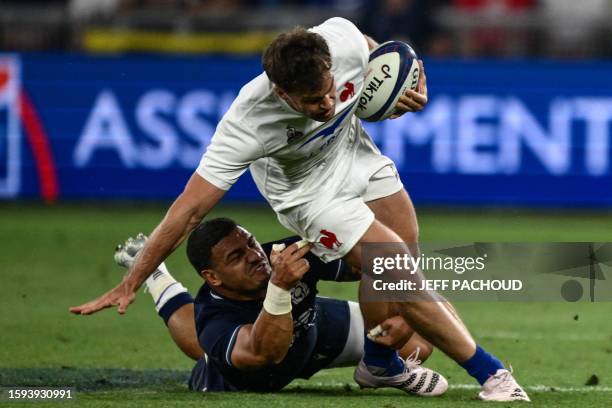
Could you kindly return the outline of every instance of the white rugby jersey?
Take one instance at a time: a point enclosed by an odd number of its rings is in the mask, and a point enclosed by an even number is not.
[[[273,91],[273,85],[264,72],[244,86],[231,106],[218,125],[214,135],[196,171],[202,177],[220,189],[228,190],[249,167],[260,192],[277,212],[308,202],[323,193],[332,194],[349,178],[361,132],[356,132],[361,123],[354,115],[358,98],[363,86],[369,57],[368,45],[363,35],[354,24],[344,18],[332,18],[311,30],[321,35],[327,42],[332,58],[331,73],[334,77],[336,89],[336,104],[334,118],[324,123],[315,121],[294,110]]]

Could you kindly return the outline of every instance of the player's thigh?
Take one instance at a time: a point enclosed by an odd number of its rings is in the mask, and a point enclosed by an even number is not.
[[[364,329],[358,303],[324,297],[316,296],[316,328],[317,338],[316,343],[309,359],[299,374],[297,378],[309,378],[317,372],[323,369],[344,366],[355,366],[359,361],[363,352],[363,341]]]
[[[400,190],[388,196],[369,201],[366,203],[373,212],[376,219],[395,232],[405,243],[417,243],[419,232],[417,217],[413,203],[403,186]]]
[[[360,268],[368,255],[368,249],[376,252],[376,256],[386,256],[393,257],[398,254],[402,255],[403,251],[408,254],[409,250],[400,236],[376,218],[358,241],[343,258],[351,265]],[[362,269],[362,272],[369,273]],[[394,244],[392,245],[384,245],[386,244]]]
[[[348,327],[341,351],[329,365],[328,368],[348,366],[356,366],[362,357],[364,344],[364,326],[363,317],[358,303],[350,301],[343,301],[346,305],[345,314],[344,318],[348,321]],[[338,330],[337,326],[334,330]]]
[[[355,162],[351,173],[352,183],[355,193],[359,194],[375,214],[375,218],[396,232],[404,242],[412,243],[418,240],[418,227],[415,210],[411,200],[404,188],[396,167],[392,160],[381,154],[371,140],[364,132],[356,156]]]
[[[369,329],[373,323],[378,324],[384,319],[395,314],[393,307],[388,305],[386,309],[381,308],[382,303],[392,303],[404,299],[401,291],[391,297],[388,291],[379,291],[374,283],[382,278],[380,274],[375,274],[372,268],[373,257],[394,259],[398,256],[402,258],[406,255],[410,255],[412,250],[394,231],[377,220],[374,220],[363,236],[344,258],[350,264],[361,268],[362,272],[359,290],[359,300],[362,307],[362,311],[366,317],[366,325]],[[419,273],[406,275],[406,271],[401,269],[387,269],[384,274],[384,279],[388,282],[399,282],[403,280],[415,280],[420,277]]]

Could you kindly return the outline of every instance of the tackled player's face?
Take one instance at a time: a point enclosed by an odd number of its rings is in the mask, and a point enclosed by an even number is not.
[[[324,76],[323,83],[321,89],[315,93],[299,94],[298,95],[290,94],[289,96],[294,108],[308,117],[319,122],[326,122],[332,119],[335,114],[336,97],[335,82],[333,77],[329,71]]]
[[[212,249],[213,270],[222,283],[224,288],[240,293],[249,294],[260,290],[266,287],[271,273],[271,267],[264,251],[253,235],[239,225],[234,231],[217,243]]]

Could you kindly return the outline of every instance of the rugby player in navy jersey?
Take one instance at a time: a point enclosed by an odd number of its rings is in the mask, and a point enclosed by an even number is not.
[[[159,314],[164,319],[175,342],[186,355],[197,361],[189,383],[190,389],[200,391],[226,391],[249,390],[262,392],[279,390],[297,378],[308,378],[321,369],[344,366],[357,366],[363,354],[363,319],[357,303],[316,296],[318,280],[341,281],[359,280],[359,274],[343,261],[339,260],[325,264],[309,252],[310,245],[299,246],[299,236],[260,245],[253,235],[230,219],[220,218],[205,222],[195,229],[188,241],[187,254],[191,263],[205,282],[194,300],[184,287],[174,279],[163,263],[147,283]],[[431,354],[432,346],[412,331],[403,318],[399,316],[387,319],[381,326],[386,335],[376,338],[380,343],[399,349],[412,380],[403,390],[417,395],[434,396],[446,392],[447,382],[441,375],[419,364]],[[115,259],[120,265],[129,267],[147,239],[140,233],[136,239],[130,239],[116,250]],[[292,292],[288,305],[268,304],[270,297],[266,297],[269,281]],[[276,251],[272,247],[279,244],[286,249]]]

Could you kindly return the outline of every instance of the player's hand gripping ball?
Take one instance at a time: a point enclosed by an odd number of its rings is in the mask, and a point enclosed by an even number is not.
[[[384,120],[393,115],[399,98],[409,89],[416,90],[418,84],[420,69],[418,58],[414,51],[408,44],[398,41],[390,41],[382,44],[371,52],[364,87],[358,101],[356,116],[366,121],[373,122]]]

